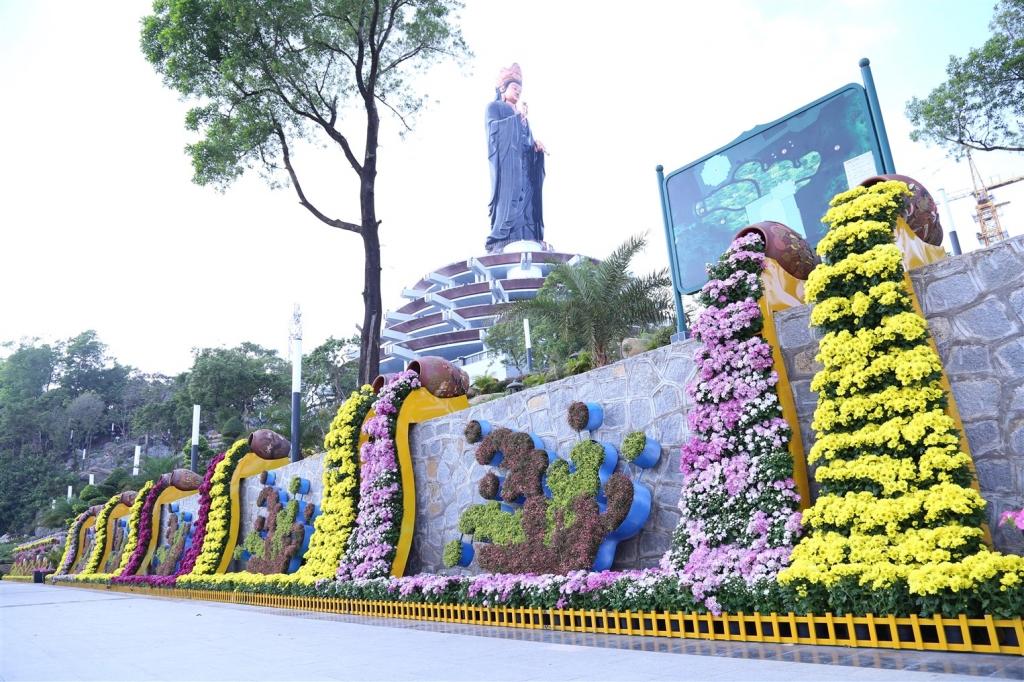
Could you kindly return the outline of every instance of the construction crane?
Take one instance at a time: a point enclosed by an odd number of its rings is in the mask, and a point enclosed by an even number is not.
[[[948,201],[953,201],[971,196],[976,200],[974,220],[977,224],[980,231],[975,235],[982,246],[986,247],[1008,238],[1008,233],[1003,227],[1000,220],[1000,208],[1010,203],[1004,202],[997,203],[990,191],[1024,180],[1024,174],[986,185],[973,159],[968,148],[966,154],[971,172],[973,189],[958,192],[948,197]]]

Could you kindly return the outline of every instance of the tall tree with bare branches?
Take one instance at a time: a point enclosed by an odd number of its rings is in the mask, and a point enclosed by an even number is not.
[[[325,225],[360,235],[364,253],[364,314],[360,343],[360,382],[369,382],[378,372],[382,305],[380,289],[381,254],[375,193],[381,113],[391,113],[406,130],[423,101],[410,85],[409,77],[445,57],[459,60],[469,55],[454,16],[460,5],[454,0],[155,0],[152,14],[142,20],[141,45],[145,56],[171,87],[195,103],[186,116],[186,128],[199,134],[199,141],[187,146],[197,184],[225,188],[249,169],[257,170],[274,188],[286,178],[302,206]],[[305,191],[294,158],[295,144],[302,140],[323,143],[337,150],[357,177],[360,211],[358,221],[331,216]]]

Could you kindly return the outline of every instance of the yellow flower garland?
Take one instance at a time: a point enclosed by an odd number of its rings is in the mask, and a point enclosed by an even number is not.
[[[110,515],[120,500],[120,493],[117,493],[107,501],[97,515],[97,519],[95,529],[94,545],[85,566],[79,575],[88,575],[95,574],[99,568],[102,557],[105,550],[108,520]]]
[[[891,237],[881,244],[881,225],[890,231],[909,191],[902,182],[882,182],[870,188],[859,187],[835,197],[824,219],[832,228],[817,248],[825,263],[811,272],[806,289],[807,301],[816,304],[811,324],[830,328],[820,342],[818,359],[823,366],[810,387],[821,394],[812,425],[819,434],[807,460],[823,463],[815,473],[823,492],[802,518],[808,531],[792,553],[790,566],[779,574],[780,582],[794,587],[799,595],[807,597],[813,584],[831,588],[848,579],[868,589],[883,590],[902,582],[912,595],[923,597],[966,591],[995,580],[999,590],[1020,590],[1024,584],[1024,557],[994,553],[981,545],[980,519],[986,502],[968,485],[970,457],[959,450],[959,437],[952,419],[943,412],[945,396],[939,382],[941,362],[928,343],[927,323],[913,311],[903,286],[901,256]]]
[[[362,422],[375,399],[372,388],[367,385],[354,392],[339,409],[325,440],[326,452],[323,463],[323,490],[320,514],[313,523],[315,530],[304,558],[304,564],[296,573],[272,575],[256,574],[245,571],[227,574],[214,574],[209,567],[214,566],[206,539],[196,566],[190,574],[178,578],[178,584],[185,586],[232,586],[243,585],[286,586],[298,583],[310,585],[321,579],[334,578],[347,541],[356,520],[358,485],[358,443]],[[238,441],[218,467],[211,482],[211,495],[221,496],[212,502],[207,524],[207,539],[212,531],[226,534],[226,518],[217,499],[226,498],[230,475],[220,469],[242,441]],[[217,523],[211,527],[216,512]]]
[[[222,460],[218,463],[211,481],[211,502],[201,551],[190,574],[194,576],[209,575],[215,573],[218,568],[224,552],[226,540],[229,531],[231,503],[229,492],[231,478],[239,462],[249,451],[248,440],[239,438],[228,450]],[[187,584],[188,576],[181,576],[177,582]]]
[[[119,565],[111,576],[120,576],[127,565],[138,544],[142,508],[150,490],[154,486],[154,481],[147,481],[140,489],[129,512],[128,531],[128,537],[123,548]]]
[[[304,563],[297,573],[304,578],[332,578],[337,571],[349,537],[355,525],[358,509],[359,471],[359,440],[362,423],[375,398],[372,387],[365,385],[351,395],[340,408],[325,439],[326,452],[323,463],[323,489],[320,512],[314,523],[315,530],[304,558]]]

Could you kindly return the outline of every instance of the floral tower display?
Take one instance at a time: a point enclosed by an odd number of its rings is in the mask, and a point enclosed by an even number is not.
[[[687,417],[694,436],[682,447],[681,470],[683,475],[680,505],[681,516],[671,547],[662,562],[664,569],[678,571],[684,582],[692,588],[695,599],[717,614],[723,608],[719,593],[764,592],[785,565],[800,530],[799,498],[793,478],[793,462],[787,449],[790,434],[775,388],[778,377],[772,366],[772,349],[760,335],[764,319],[758,300],[762,294],[761,274],[765,264],[765,245],[759,234],[748,234],[735,239],[718,263],[708,268],[709,279],[698,298],[705,306],[694,327],[694,336],[704,344],[697,354],[698,374],[687,390],[696,405]]]
[[[982,612],[1010,615],[1024,613],[1024,558],[990,551],[983,541],[984,500],[974,487],[970,455],[962,451],[956,423],[945,411],[947,396],[941,385],[942,364],[930,343],[926,321],[915,312],[893,232],[909,190],[904,182],[888,181],[836,195],[824,219],[831,229],[817,246],[824,263],[812,272],[806,286],[807,302],[815,304],[811,323],[824,332],[818,358],[823,367],[810,386],[819,396],[813,424],[817,437],[807,459],[816,464],[820,494],[814,505],[804,513],[805,535],[793,551],[790,566],[779,575],[780,582],[794,589],[800,611],[947,614]]]

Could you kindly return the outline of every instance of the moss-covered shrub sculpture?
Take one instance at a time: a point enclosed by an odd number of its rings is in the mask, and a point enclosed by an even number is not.
[[[286,572],[290,561],[302,546],[305,534],[305,529],[302,523],[296,522],[298,510],[298,501],[290,500],[282,504],[281,495],[275,487],[265,486],[261,490],[257,500],[257,506],[266,508],[266,515],[262,531],[255,530],[247,536],[242,547],[251,553],[246,565],[247,570],[253,573],[270,574],[281,574]]]
[[[179,561],[183,555],[191,530],[192,522],[184,520],[181,512],[169,514],[167,527],[164,533],[164,542],[156,553],[156,557],[159,562],[154,572],[155,575],[166,576],[174,575]]]
[[[631,462],[637,458],[644,449],[647,441],[646,435],[641,431],[636,431],[628,434],[623,442],[621,453],[626,460]]]
[[[513,502],[521,498],[542,494],[541,478],[548,466],[548,457],[545,451],[536,448],[530,434],[512,431],[506,428],[496,428],[479,443],[476,452],[476,461],[483,466],[495,464],[496,455],[501,454],[499,466],[507,472],[501,490],[501,498],[507,502]]]
[[[502,482],[494,471],[488,472],[479,483],[480,495],[490,502],[469,507],[460,518],[459,531],[478,542],[477,561],[484,570],[497,573],[564,573],[592,568],[602,542],[625,521],[633,503],[634,485],[623,473],[611,473],[618,454],[593,440],[579,442],[570,453],[572,464],[559,458],[549,463],[548,454],[530,434],[496,427],[479,441],[475,454],[478,464],[497,466],[505,474]],[[453,540],[445,549],[445,565],[454,567],[461,558],[461,543]],[[569,419],[577,418],[585,426],[590,412],[584,403],[574,403],[582,407],[582,414],[574,414],[570,406]],[[478,435],[471,422],[466,431],[469,440]],[[502,505],[521,503],[522,507],[509,510]]]
[[[453,567],[459,564],[462,554],[462,541],[458,540],[453,540],[445,544],[443,555],[443,562],[446,567]]]
[[[480,481],[478,486],[478,490],[481,497],[487,500],[493,500],[498,497],[500,485],[500,480],[497,475],[492,472],[488,472]]]
[[[575,431],[579,432],[585,430],[589,419],[589,411],[588,407],[584,402],[576,401],[570,404],[568,408],[567,421],[570,427]]]
[[[472,420],[465,426],[464,434],[466,441],[471,444],[475,444],[479,443],[483,436],[480,421]]]

